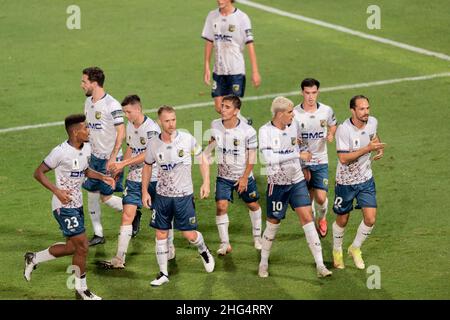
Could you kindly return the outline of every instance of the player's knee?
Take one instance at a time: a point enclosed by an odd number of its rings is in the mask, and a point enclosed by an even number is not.
[[[217,201],[216,204],[216,211],[217,215],[222,215],[226,213],[227,211],[228,204],[227,201]]]
[[[369,227],[372,227],[375,223],[376,219],[375,216],[370,216],[372,217],[364,217],[364,224]]]
[[[316,196],[316,201],[318,205],[322,205],[325,204],[327,198],[326,193],[324,194],[320,194]]]

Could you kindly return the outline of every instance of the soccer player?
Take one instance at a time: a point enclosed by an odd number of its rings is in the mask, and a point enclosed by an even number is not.
[[[211,85],[211,77],[210,62],[212,50],[214,47],[215,61],[213,72],[212,95],[217,113],[221,113],[221,108],[222,97],[226,95],[233,94],[239,97],[243,97],[246,83],[245,68],[245,63],[243,53],[245,47],[247,47],[252,68],[252,82],[255,87],[260,86],[261,80],[258,68],[251,23],[249,17],[242,11],[234,7],[234,0],[217,0],[218,8],[210,12],[206,19],[202,33],[202,38],[206,39],[204,51],[204,81],[207,85]],[[240,119],[246,122],[247,120],[239,114]],[[248,121],[251,125],[251,118]]]
[[[105,76],[102,70],[97,67],[90,67],[83,70],[81,82],[81,87],[87,97],[85,104],[84,110],[90,130],[90,140],[92,148],[92,153],[89,166],[93,169],[104,174],[111,170],[111,165],[115,162],[125,136],[125,129],[122,108],[118,101],[104,91],[103,87]],[[118,211],[122,211],[122,199],[112,193],[115,191],[108,185],[99,180],[88,178],[83,184],[83,188],[88,191],[88,208],[94,230],[94,236],[89,242],[90,246],[101,244],[105,242],[101,220],[100,198],[107,205]]]
[[[105,268],[120,269],[125,268],[125,260],[129,242],[132,236],[132,223],[135,219],[138,209],[142,208],[142,196],[141,191],[142,169],[144,165],[145,152],[149,141],[159,135],[160,129],[156,122],[143,114],[141,101],[139,96],[135,95],[130,95],[125,97],[121,104],[125,115],[128,120],[126,131],[126,137],[127,147],[123,161],[112,164],[111,168],[114,174],[121,173],[124,167],[129,166],[129,169],[122,201],[123,207],[122,223],[120,229],[118,239],[118,247],[116,255],[110,260],[101,262]],[[157,166],[153,166],[151,181],[148,188],[152,198],[155,198],[156,185],[158,170]],[[169,260],[174,257],[173,234],[172,229],[172,239],[169,235]]]
[[[307,182],[312,202],[312,210],[316,223],[316,227],[321,237],[325,237],[327,233],[327,222],[326,217],[328,206],[328,200],[327,196],[328,188],[328,165],[327,142],[332,142],[335,134],[337,122],[332,108],[322,103],[319,103],[317,99],[319,94],[320,83],[317,79],[307,78],[301,82],[301,87],[303,99],[302,103],[294,108],[295,118],[299,125],[301,133],[300,139],[302,148],[308,150],[312,155],[312,159],[305,162],[303,167],[307,172],[306,176],[308,176]]]
[[[343,122],[338,128],[336,134],[336,148],[339,160],[337,165],[336,178],[335,197],[333,209],[336,214],[336,221],[332,224],[333,234],[333,259],[335,268],[341,269],[345,267],[343,260],[342,246],[345,228],[348,222],[350,213],[353,209],[353,199],[358,200],[355,208],[362,209],[363,219],[360,224],[353,242],[348,249],[348,254],[352,257],[357,268],[364,269],[365,267],[360,248],[371,232],[375,224],[377,203],[375,184],[371,167],[371,152],[376,150],[374,161],[383,158],[385,144],[381,143],[377,131],[377,119],[369,115],[370,111],[369,99],[361,94],[351,98],[350,103],[351,117]]]
[[[229,202],[233,202],[233,191],[235,190],[247,205],[252,225],[252,231],[255,249],[261,250],[261,208],[258,202],[260,197],[257,188],[256,182],[253,176],[253,167],[256,162],[257,134],[254,128],[246,123],[242,122],[237,116],[241,106],[241,101],[239,97],[232,95],[228,95],[223,98],[222,102],[221,119],[214,120],[211,125],[211,138],[210,143],[205,153],[209,158],[209,151],[214,149],[218,160],[218,170],[216,182],[216,222],[221,243],[220,248],[216,251],[220,255],[225,255],[232,251],[229,239],[228,229],[229,225],[229,218],[227,213]]]
[[[175,110],[170,106],[161,106],[158,111],[159,123],[163,132],[157,137],[149,142],[145,155],[145,163],[142,174],[142,201],[144,206],[153,210],[150,226],[156,229],[156,243],[155,252],[160,271],[157,277],[151,282],[151,286],[159,286],[169,281],[168,266],[168,231],[171,227],[172,220],[174,220],[174,228],[180,230],[185,238],[197,248],[207,272],[213,272],[215,264],[214,259],[204,241],[202,234],[197,231],[197,222],[194,203],[193,186],[191,173],[192,165],[192,152],[199,162],[203,183],[200,189],[200,198],[206,198],[210,193],[209,167],[208,161],[193,136],[188,133],[176,130],[176,117]],[[159,167],[155,199],[152,198],[145,186],[149,183],[154,163]]]
[[[288,204],[297,214],[304,231],[307,242],[315,261],[317,273],[319,277],[331,276],[332,272],[327,269],[323,262],[321,243],[314,224],[311,208],[311,202],[301,166],[300,159],[307,161],[311,160],[311,154],[305,151],[301,152],[298,143],[299,128],[294,120],[294,105],[292,101],[284,97],[276,97],[271,104],[272,120],[262,126],[259,130],[259,137],[260,149],[266,166],[268,181],[268,185],[266,197],[267,203],[267,215],[266,228],[263,234],[262,241],[261,260],[259,266],[258,275],[263,278],[268,277],[268,262],[271,248],[281,221],[285,216]]]
[[[31,281],[31,274],[38,264],[72,254],[72,263],[75,268],[75,280],[76,298],[86,300],[101,300],[101,298],[90,291],[87,286],[86,273],[86,260],[88,252],[88,242],[84,226],[83,203],[81,185],[85,176],[100,180],[114,189],[115,185],[114,179],[92,170],[88,166],[88,162],[91,152],[91,148],[89,144],[89,130],[85,124],[86,116],[81,114],[66,116],[65,127],[68,134],[68,140],[55,147],[34,172],[34,178],[53,193],[52,204],[53,214],[66,238],[66,243],[57,242],[46,249],[38,252],[26,252],[25,259],[24,277],[27,281]],[[55,170],[56,185],[52,183],[45,174],[51,170]]]

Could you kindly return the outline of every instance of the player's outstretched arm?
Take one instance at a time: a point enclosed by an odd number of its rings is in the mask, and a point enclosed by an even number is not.
[[[111,170],[111,166],[116,160],[117,155],[122,146],[122,143],[125,137],[125,126],[123,123],[115,126],[116,132],[116,138],[114,147],[112,151],[109,159],[106,166],[107,170]]]
[[[105,175],[90,168],[89,168],[85,170],[85,176],[89,178],[100,180],[111,186],[112,189],[115,189],[115,181],[112,177]]]

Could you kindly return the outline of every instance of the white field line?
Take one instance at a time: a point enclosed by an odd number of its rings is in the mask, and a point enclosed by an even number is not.
[[[328,92],[352,89],[370,87],[378,86],[397,83],[411,81],[419,81],[445,77],[450,77],[450,72],[444,72],[435,74],[412,77],[399,78],[370,82],[342,85],[331,87],[320,88],[320,92]],[[0,129],[0,134],[10,132],[22,131],[31,129],[49,127],[63,125],[64,121],[57,121],[59,122],[41,123],[43,124],[30,125],[15,127]],[[299,90],[295,91],[247,97],[242,100],[245,101],[253,101],[273,98],[277,96],[290,96],[299,95]],[[175,106],[175,110],[191,109],[214,105],[212,100],[208,102],[195,103]],[[156,108],[152,109],[147,109],[143,111],[148,113],[155,112],[159,109]]]
[[[428,50],[392,40],[372,35],[351,29],[338,25],[296,14],[285,11],[265,5],[246,0],[237,0],[237,2],[242,4],[262,10],[271,13],[291,18],[305,22],[317,25],[335,30],[341,32],[353,35],[362,38],[386,44],[397,47],[420,54],[424,55],[431,56],[444,60],[450,61],[450,56],[445,54]]]

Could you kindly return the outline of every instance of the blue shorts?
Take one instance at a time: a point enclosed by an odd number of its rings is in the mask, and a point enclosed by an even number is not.
[[[155,200],[152,204],[153,209],[150,225],[152,227],[161,230],[168,230],[172,228],[172,220],[174,220],[174,228],[183,231],[197,230],[197,221],[195,211],[194,196],[192,195],[181,197],[168,197],[157,194]]]
[[[246,78],[244,74],[232,75],[218,75],[213,72],[213,81],[212,90],[211,94],[213,98],[216,97],[228,95],[232,94],[239,97],[243,97],[244,95],[246,82]]]
[[[285,218],[288,202],[293,210],[299,207],[311,206],[310,196],[307,187],[306,182],[307,181],[303,180],[299,182],[292,185],[273,185],[269,184],[266,195],[267,207],[267,217],[276,219],[281,220]]]
[[[328,192],[328,164],[317,164],[319,165],[314,165],[306,166],[305,168],[309,170],[311,174],[311,179],[307,182],[308,188],[320,189],[325,191]]]
[[[221,200],[227,200],[233,203],[233,191],[235,190],[237,191],[238,185],[234,186],[236,181],[225,179],[217,176],[216,183],[216,192],[215,199],[216,201]],[[260,196],[257,190],[256,180],[252,177],[248,177],[248,183],[247,190],[242,193],[238,194],[239,198],[241,198],[246,203],[251,203],[259,200]]]
[[[126,187],[123,193],[122,204],[125,205],[134,205],[138,207],[139,209],[142,208],[142,193],[141,188],[142,184],[140,182],[136,182],[128,180],[126,180]],[[154,197],[156,193],[156,181],[149,183],[149,187],[148,190],[152,199],[152,201],[154,201]]]
[[[71,237],[76,236],[85,232],[83,206],[78,208],[59,208],[53,211],[53,214],[59,225],[63,233],[63,236],[67,237]]]
[[[373,177],[367,181],[363,183],[352,185],[344,185],[336,184],[335,191],[335,198],[333,207],[333,211],[337,214],[341,215],[346,214],[353,210],[353,201],[356,197],[357,203],[354,209],[369,208],[377,208],[375,183]]]
[[[103,195],[109,195],[113,194],[114,190],[107,184],[100,180],[89,178],[87,178],[83,184],[83,188],[88,191],[93,192],[99,191]],[[103,174],[106,174],[106,166],[107,160],[98,158],[93,155],[91,155],[89,166],[92,169]]]

